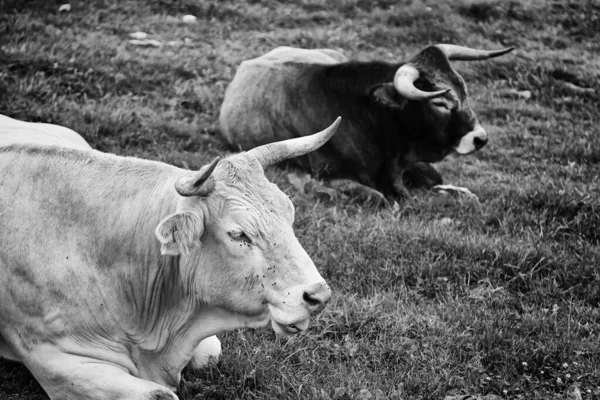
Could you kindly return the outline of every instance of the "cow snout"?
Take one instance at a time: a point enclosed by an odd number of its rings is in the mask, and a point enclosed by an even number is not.
[[[458,154],[469,154],[483,147],[488,141],[488,136],[484,129],[477,123],[473,130],[464,135],[461,139],[458,145],[455,149]]]
[[[488,140],[489,140],[487,136],[483,136],[481,137],[475,137],[474,140],[474,144],[476,149],[478,150],[485,146],[488,142]]]
[[[306,306],[311,314],[316,314],[323,310],[327,303],[330,299],[331,295],[331,291],[328,285],[324,283],[320,283],[311,286],[304,291],[303,295],[303,299]]]

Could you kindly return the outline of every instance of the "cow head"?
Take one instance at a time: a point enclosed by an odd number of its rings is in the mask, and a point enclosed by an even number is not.
[[[163,220],[155,230],[162,247],[162,254],[180,255],[180,265],[200,303],[209,305],[249,318],[253,326],[268,322],[269,316],[274,330],[280,334],[292,334],[307,329],[310,316],[322,310],[330,297],[331,291],[293,232],[294,208],[288,197],[265,177],[263,168],[283,160],[303,155],[320,147],[335,133],[340,121],[340,117],[330,127],[317,134],[261,146],[247,152],[233,155],[221,161],[217,159],[197,172],[180,178],[174,187],[181,196],[176,213]]]
[[[481,148],[488,142],[487,134],[478,121],[468,102],[466,85],[463,79],[450,65],[450,60],[481,60],[499,56],[511,52],[513,48],[491,51],[477,50],[455,45],[439,44],[426,48],[397,70],[393,83],[394,93],[390,93],[392,85],[388,85],[387,90],[378,92],[387,96],[386,103],[394,103],[388,99],[398,95],[413,102],[412,107],[404,108],[414,115],[420,115],[424,120],[424,124],[415,134],[415,161],[438,161],[454,150],[457,154],[468,154]]]

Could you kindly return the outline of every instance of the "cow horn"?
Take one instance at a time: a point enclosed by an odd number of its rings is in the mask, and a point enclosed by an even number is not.
[[[246,153],[257,158],[263,168],[280,162],[286,160],[304,155],[308,153],[316,150],[326,143],[331,138],[338,128],[342,117],[338,117],[329,127],[320,132],[307,136],[285,140],[260,146],[250,150]]]
[[[431,92],[422,91],[414,86],[414,82],[418,79],[419,75],[417,68],[410,64],[403,64],[397,71],[394,77],[394,86],[400,95],[411,100],[423,100],[441,96],[449,91],[451,89],[447,89]]]
[[[465,61],[474,60],[482,60],[500,56],[512,51],[515,47],[511,47],[498,50],[479,50],[451,44],[438,44],[434,46],[441,50],[446,55],[449,60],[461,60]]]
[[[175,183],[175,188],[178,194],[185,197],[198,196],[206,197],[211,194],[215,187],[214,180],[207,181],[211,175],[220,159],[218,156],[209,164],[204,166],[192,176],[180,177]]]

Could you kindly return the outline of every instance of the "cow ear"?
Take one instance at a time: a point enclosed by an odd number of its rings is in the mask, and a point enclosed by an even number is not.
[[[202,215],[190,212],[181,212],[170,215],[160,222],[155,231],[156,236],[161,244],[161,254],[166,255],[184,255],[189,254],[194,247],[199,245],[204,229],[204,219]]]
[[[377,102],[385,106],[389,107],[398,108],[402,108],[405,103],[405,99],[400,96],[393,84],[389,84],[379,84],[374,86],[369,89],[369,96]]]

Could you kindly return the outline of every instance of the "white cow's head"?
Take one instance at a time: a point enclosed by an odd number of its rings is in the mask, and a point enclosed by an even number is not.
[[[247,152],[230,156],[219,162],[218,158],[200,170],[180,178],[174,185],[180,196],[176,213],[163,220],[155,230],[162,247],[162,254],[180,255],[180,266],[189,280],[200,304],[209,304],[266,324],[270,316],[274,330],[281,334],[292,334],[306,329],[310,316],[321,311],[329,300],[331,291],[293,232],[294,208],[290,200],[277,186],[266,179],[263,168],[278,162],[303,155],[320,147],[334,134],[339,124],[339,118],[330,127],[316,134],[261,146]]]

